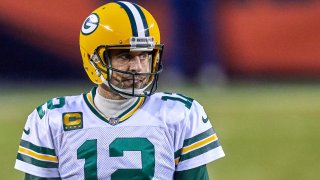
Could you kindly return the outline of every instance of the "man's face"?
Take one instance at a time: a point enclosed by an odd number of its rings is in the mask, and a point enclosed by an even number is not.
[[[128,50],[109,50],[110,56],[110,62],[112,67],[119,70],[123,71],[141,73],[149,73],[151,68],[151,62],[152,56],[150,52],[141,51],[137,51],[131,52]],[[144,88],[147,84],[149,79],[150,79],[150,75],[135,75],[134,80],[133,79],[133,75],[121,73],[120,72],[112,71],[111,76],[111,83],[117,87],[122,89],[126,89],[134,87],[140,89]]]

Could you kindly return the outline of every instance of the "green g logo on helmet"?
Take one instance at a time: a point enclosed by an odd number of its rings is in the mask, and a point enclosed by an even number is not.
[[[84,22],[81,29],[82,34],[87,35],[88,35],[95,31],[98,26],[99,22],[99,16],[96,14],[94,13],[87,17],[87,18]]]

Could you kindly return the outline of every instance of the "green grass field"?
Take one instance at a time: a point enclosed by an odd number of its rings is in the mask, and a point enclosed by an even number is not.
[[[250,83],[243,84],[235,84],[224,87],[216,88],[177,87],[173,88],[163,88],[167,91],[179,92],[194,98],[204,106],[221,142],[226,153],[226,157],[208,165],[211,179],[226,180],[294,180],[319,179],[320,175],[320,132],[320,85],[304,84],[269,84],[265,85]],[[70,85],[32,86],[19,85],[0,87],[0,133],[1,159],[0,170],[1,178],[10,180],[23,179],[23,174],[13,169],[17,149],[27,115],[37,106],[53,97],[78,94],[91,89],[87,86],[74,86]]]

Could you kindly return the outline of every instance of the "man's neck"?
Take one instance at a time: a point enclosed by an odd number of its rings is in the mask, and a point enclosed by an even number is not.
[[[115,93],[110,90],[111,89],[104,84],[102,84],[98,86],[98,93],[103,97],[107,99],[116,100],[121,100],[126,99],[120,95]]]
[[[99,86],[97,90],[96,96],[94,98],[94,103],[98,110],[106,116],[109,117],[117,117],[128,109],[134,105],[138,98],[136,97],[130,98],[128,99],[121,96],[113,93],[109,90]]]

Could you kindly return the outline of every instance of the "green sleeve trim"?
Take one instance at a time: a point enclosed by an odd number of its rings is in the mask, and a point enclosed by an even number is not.
[[[183,147],[175,152],[174,157],[177,158],[181,156],[182,150],[185,147],[191,145],[204,139],[207,138],[215,133],[213,129],[214,128],[209,128],[208,130],[188,139],[184,140]],[[213,146],[212,143],[207,147],[204,147],[199,150],[198,149],[198,153],[190,153],[195,155],[192,156],[193,155],[190,156],[190,154],[185,157],[185,159],[189,159],[198,155],[199,155],[219,146],[220,146],[219,142],[215,142]],[[188,158],[189,156],[191,157],[189,158]],[[180,160],[181,162],[181,159]]]
[[[48,148],[44,147],[42,147],[35,145],[30,142],[23,140],[21,140],[20,145],[21,146],[34,151],[41,154],[56,156],[55,150],[53,149]]]
[[[208,180],[210,179],[208,173],[206,165],[204,165],[191,169],[183,171],[176,171],[174,175],[174,180],[196,180],[194,179]]]
[[[59,164],[54,162],[52,162],[42,161],[28,156],[23,154],[18,153],[17,155],[17,159],[22,161],[39,167],[48,168],[58,168]]]
[[[185,147],[197,142],[202,140],[216,133],[214,132],[213,128],[210,128],[204,132],[201,133],[195,136],[188,139],[184,140],[183,147]]]
[[[56,178],[45,178],[36,176],[29,174],[26,173],[25,176],[24,180],[60,180],[62,179],[58,177]]]
[[[220,146],[220,142],[218,141],[214,141],[210,143],[209,144],[204,146],[200,148],[185,154],[181,155],[179,162],[184,161],[188,159],[190,159],[205,153],[216,148]]]

